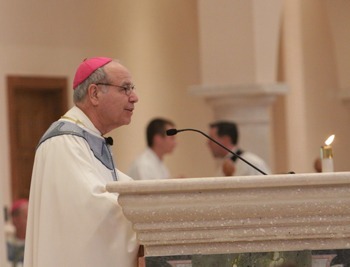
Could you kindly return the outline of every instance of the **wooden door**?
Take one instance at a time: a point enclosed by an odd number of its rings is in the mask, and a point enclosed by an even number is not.
[[[32,169],[34,160],[35,150],[39,140],[50,125],[64,114],[67,108],[67,78],[61,78],[35,77],[11,76],[7,76],[7,82],[8,92],[9,114],[10,145],[11,163],[11,187],[13,200],[29,196]]]

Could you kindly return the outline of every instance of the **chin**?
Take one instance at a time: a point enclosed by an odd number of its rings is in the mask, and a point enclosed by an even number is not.
[[[123,120],[121,123],[120,122],[118,127],[125,125],[129,125],[131,123],[131,119],[126,119],[128,120]]]

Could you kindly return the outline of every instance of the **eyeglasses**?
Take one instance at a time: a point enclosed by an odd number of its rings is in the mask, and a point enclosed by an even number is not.
[[[111,86],[123,89],[124,93],[128,96],[130,96],[133,90],[135,90],[135,85],[131,84],[122,86],[106,83],[98,83],[95,85],[100,85]]]

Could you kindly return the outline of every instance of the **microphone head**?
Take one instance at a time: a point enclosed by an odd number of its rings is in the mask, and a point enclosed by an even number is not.
[[[178,133],[177,129],[170,129],[166,131],[166,135],[169,136],[176,135]]]

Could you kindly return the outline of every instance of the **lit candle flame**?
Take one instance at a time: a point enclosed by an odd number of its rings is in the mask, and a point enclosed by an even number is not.
[[[330,146],[333,141],[335,136],[334,134],[330,136],[329,136],[327,140],[326,139],[325,144],[329,146],[329,144]]]

